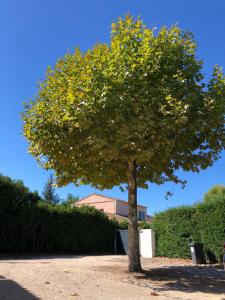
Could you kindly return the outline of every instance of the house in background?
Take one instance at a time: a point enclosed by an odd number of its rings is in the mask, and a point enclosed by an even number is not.
[[[128,216],[128,202],[115,198],[102,195],[98,194],[90,194],[90,195],[79,200],[74,203],[75,206],[87,205],[92,206],[104,212],[111,218],[115,217],[116,219],[121,220],[127,220]],[[152,221],[152,217],[147,215],[147,207],[146,207],[142,205],[137,205],[137,215],[138,221],[140,221],[147,220],[145,221],[150,222]]]

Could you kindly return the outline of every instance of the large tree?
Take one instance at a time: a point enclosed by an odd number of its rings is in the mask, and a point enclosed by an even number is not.
[[[60,58],[53,68],[48,68],[46,77],[40,85],[37,97],[27,105],[24,115],[24,134],[29,143],[29,149],[45,169],[54,169],[58,185],[62,186],[72,182],[76,185],[89,184],[98,189],[109,189],[115,186],[128,186],[129,218],[129,271],[141,271],[137,220],[137,187],[146,188],[149,183],[161,184],[168,181],[185,183],[175,175],[180,168],[186,171],[198,172],[212,165],[224,147],[225,78],[220,68],[216,66],[209,84],[204,83],[204,77],[202,71],[202,61],[196,58],[196,45],[191,33],[183,31],[175,25],[170,28],[164,27],[157,31],[147,28],[141,20],[128,16],[112,25],[111,39],[109,44],[100,44],[83,53],[78,49],[73,53]]]

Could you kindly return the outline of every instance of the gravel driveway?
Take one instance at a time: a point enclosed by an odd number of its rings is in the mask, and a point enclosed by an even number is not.
[[[189,261],[163,258],[142,259],[142,264],[145,271],[140,274],[130,274],[126,271],[127,265],[127,256],[121,256],[103,255],[101,256],[61,256],[35,257],[27,259],[8,259],[0,258],[0,300],[29,300],[42,299],[51,300],[58,299],[62,300],[73,299],[164,299],[181,299],[185,300],[194,299],[199,300],[216,299],[225,300],[225,271],[219,268],[204,266],[192,266]]]

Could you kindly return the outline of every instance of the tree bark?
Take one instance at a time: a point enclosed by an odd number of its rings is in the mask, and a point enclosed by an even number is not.
[[[129,267],[128,265],[129,272],[139,272],[142,270],[141,265],[140,259],[139,244],[139,234],[137,220],[137,186],[136,163],[135,161],[131,161],[128,165],[129,176],[128,177],[128,202],[129,206],[128,221],[128,251]]]

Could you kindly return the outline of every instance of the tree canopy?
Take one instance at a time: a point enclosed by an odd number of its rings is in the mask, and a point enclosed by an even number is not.
[[[111,40],[109,45],[99,44],[83,53],[79,49],[60,58],[53,68],[49,67],[45,78],[40,84],[37,97],[26,105],[24,116],[24,134],[29,143],[29,150],[37,159],[42,166],[48,169],[54,169],[58,185],[65,185],[71,182],[78,184],[90,184],[98,189],[109,188],[127,183],[127,162],[134,159],[137,163],[137,185],[144,188],[148,182],[162,183],[168,181],[180,182],[175,173],[179,169],[196,172],[209,166],[217,159],[224,146],[225,79],[220,67],[216,66],[209,83],[205,84],[202,69],[202,61],[196,58],[196,44],[191,33],[174,26],[170,28],[163,27],[157,31],[146,27],[141,20],[128,16],[112,25]]]
[[[37,205],[41,200],[42,200],[37,191],[32,192],[24,185],[23,181],[19,180],[14,180],[7,176],[1,175],[0,173],[0,210],[3,209],[13,210],[15,209],[33,206]]]
[[[223,185],[215,185],[206,193],[205,193],[203,201],[206,203],[209,203],[218,201],[225,200],[225,186]]]

